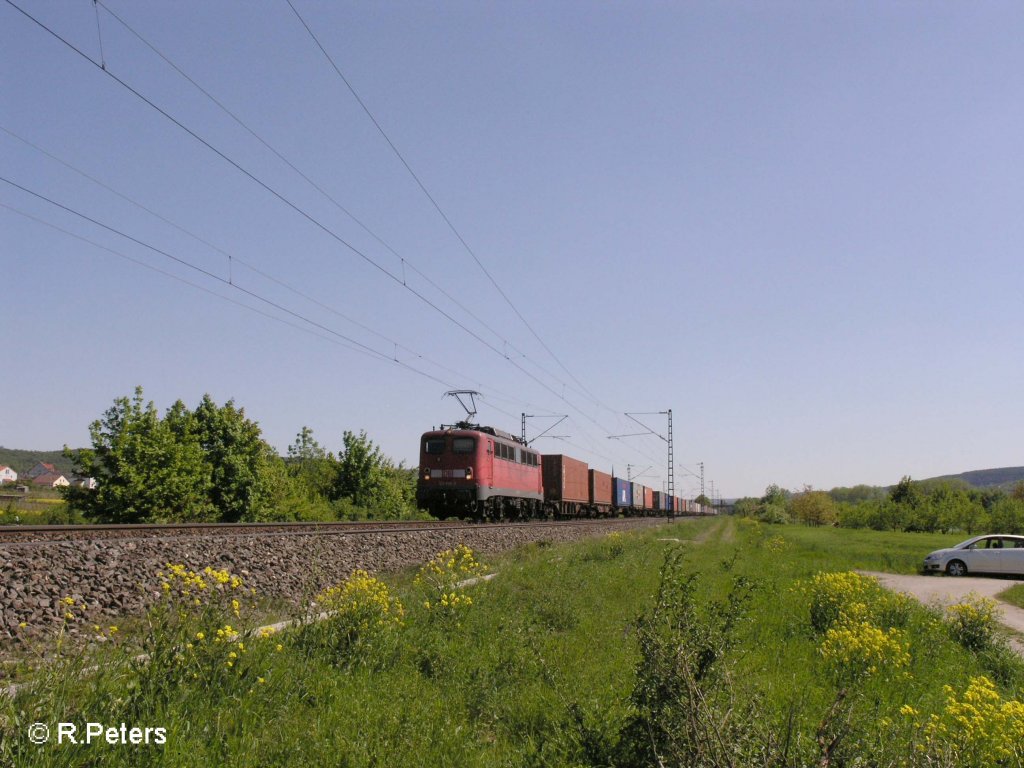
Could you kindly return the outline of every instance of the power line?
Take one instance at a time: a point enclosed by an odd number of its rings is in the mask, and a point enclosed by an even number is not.
[[[595,420],[535,375],[462,323],[421,293],[410,286],[366,254],[351,244],[317,219],[260,179],[126,82],[101,66],[87,54],[10,0],[5,0],[9,5],[152,108],[209,149],[257,184],[345,247],[407,290],[451,322],[504,359],[532,380],[603,429]]]
[[[395,357],[391,357],[289,308],[161,249],[21,185],[0,175],[0,180],[22,191],[176,262],[306,323],[337,338],[333,339],[212,291],[204,287],[141,261],[1,202],[1,206],[32,220],[118,256],[274,320],[333,342],[353,351],[395,364],[430,380],[451,388],[451,383],[413,366]],[[493,409],[512,418],[516,415],[493,404]],[[409,350],[415,356],[444,369],[441,365]],[[450,373],[465,378],[456,371],[449,369]]]
[[[0,201],[0,206],[25,218],[52,229],[99,249],[103,250],[142,267],[179,282],[279,323],[312,335],[323,340],[338,344],[349,350],[362,354],[367,353],[342,341],[323,335],[310,328],[302,326],[219,293],[199,284],[99,243]]]
[[[283,307],[251,291],[149,244],[7,179],[0,177],[2,181],[59,208],[151,250],[184,266],[293,316],[314,327],[300,325],[213,291],[208,288],[66,229],[2,202],[0,206],[28,219],[142,267],[281,324],[378,360],[395,364],[419,375],[446,386],[452,385],[408,364],[359,343],[298,313]],[[611,462],[615,461],[604,454],[564,439],[566,444]],[[491,408],[512,418],[516,415],[492,404]],[[324,330],[329,335],[318,333],[316,329]]]
[[[341,244],[394,281],[400,284],[441,315],[507,361],[517,369],[607,434],[608,430],[587,413],[571,402],[564,393],[560,393],[470,329],[421,293],[409,286],[401,279],[360,250],[249,171],[126,82],[111,72],[64,38],[10,0],[6,0],[9,5],[67,47],[111,78],[120,85],[234,167],[240,172]],[[259,300],[267,302],[283,311],[306,320],[302,316],[242,288],[237,288],[244,293],[248,293]],[[213,279],[233,285],[230,273],[227,281],[206,270],[199,270]],[[334,334],[338,333],[310,320],[310,322]],[[392,359],[374,350],[374,353],[386,359]],[[153,249],[171,258],[178,260],[170,254]],[[441,380],[424,373],[437,382]],[[142,246],[153,247],[137,240]],[[398,364],[410,367],[394,358]],[[90,219],[99,226],[107,226]]]
[[[115,234],[214,280],[230,287],[265,304],[343,340],[374,356],[387,360],[414,371],[442,385],[450,386],[449,383],[389,356],[318,322],[259,294],[230,281],[212,272],[150,244],[133,236],[19,184],[1,175],[0,180],[34,197]]]
[[[361,329],[405,351],[418,358],[462,379],[470,379],[463,374],[402,344],[327,304],[305,293],[291,285],[203,238],[105,183],[0,124],[0,130],[8,135],[125,201],[200,243],[270,281],[282,287],[309,302],[343,319]],[[229,274],[229,283],[234,282]]]
[[[10,0],[6,2],[91,64],[173,123],[227,162],[240,172],[346,248],[395,282],[404,287],[454,324],[501,356],[507,358],[502,352],[420,293],[406,284],[396,275],[350,243],[303,209],[249,171],[176,118],[109,70],[101,67],[96,61],[37,19],[26,12]]]
[[[403,272],[406,266],[461,310],[478,323],[500,341],[551,378],[558,381],[558,377],[518,349],[499,332],[400,253],[313,179],[266,140],[243,120],[125,20],[100,0],[93,0],[130,33],[217,107],[233,121],[317,191],[328,201],[385,249],[401,261]],[[400,282],[406,286],[404,275]],[[578,392],[584,396],[588,393]]]
[[[597,404],[607,408],[572,373],[544,341],[487,269],[410,165],[359,95],[299,12],[291,0],[285,0],[310,37],[374,125],[385,141],[469,255],[509,306],[543,348],[567,375]]]

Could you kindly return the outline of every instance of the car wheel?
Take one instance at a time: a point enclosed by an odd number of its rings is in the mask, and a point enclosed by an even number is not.
[[[966,576],[968,571],[966,565],[960,560],[953,560],[948,563],[946,570],[947,574],[954,577],[959,577]]]

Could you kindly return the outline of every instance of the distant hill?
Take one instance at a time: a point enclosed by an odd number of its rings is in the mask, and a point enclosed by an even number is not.
[[[946,480],[961,480],[974,488],[993,488],[1000,487],[1008,490],[1019,482],[1024,481],[1024,467],[1008,467],[1004,468],[985,469],[970,471],[954,475],[946,475],[928,479],[937,481]]]
[[[68,476],[72,473],[73,467],[72,462],[64,457],[61,451],[36,451],[7,448],[0,446],[0,465],[9,466],[21,475],[26,472],[37,463],[41,462],[53,464],[60,473]]]

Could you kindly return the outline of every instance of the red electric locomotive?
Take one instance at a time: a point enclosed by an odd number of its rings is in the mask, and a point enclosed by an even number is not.
[[[541,456],[517,437],[490,427],[462,423],[426,433],[421,437],[417,502],[419,507],[439,518],[457,517],[483,520],[534,518],[540,516],[544,498],[542,482]]]
[[[418,506],[438,518],[454,517],[483,520],[609,516],[624,514],[657,514],[663,511],[670,515],[685,508],[683,501],[659,492],[656,505],[653,489],[589,468],[585,462],[563,455],[542,456],[520,438],[497,429],[465,421],[424,433],[421,439],[417,500]],[[475,391],[455,390],[445,394],[459,400],[470,420],[476,416]]]

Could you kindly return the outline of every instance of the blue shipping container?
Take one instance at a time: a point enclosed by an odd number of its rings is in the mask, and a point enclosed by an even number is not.
[[[631,496],[632,500],[632,506],[640,509],[644,508],[644,500],[643,485],[635,482],[631,483],[632,488],[632,492]]]
[[[632,484],[629,482],[620,478],[613,478],[613,505],[620,508],[624,508],[632,505]]]

